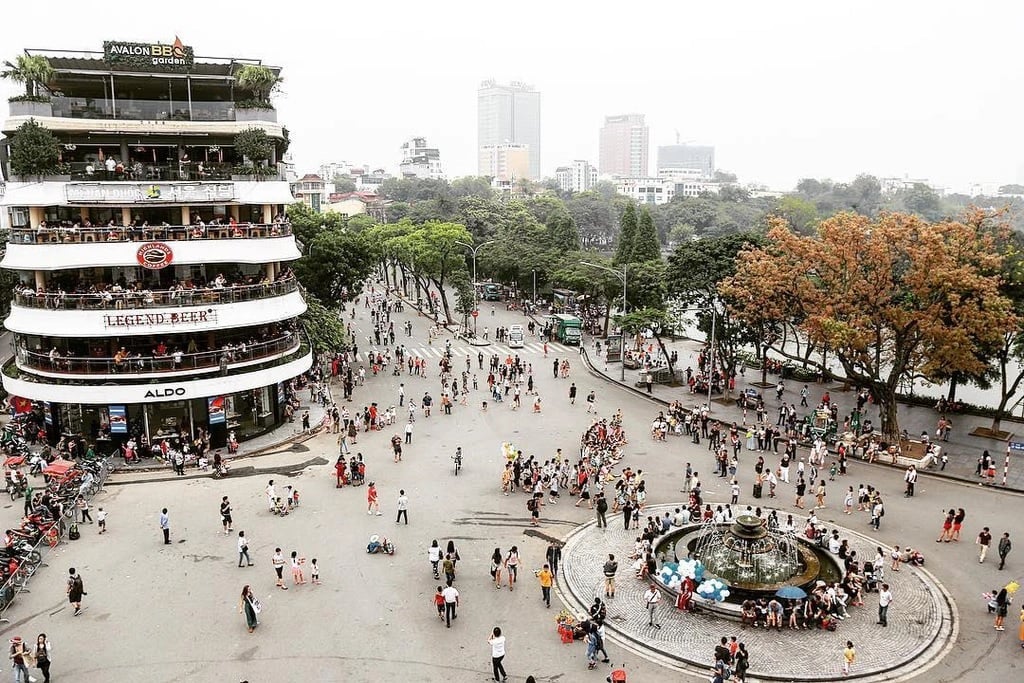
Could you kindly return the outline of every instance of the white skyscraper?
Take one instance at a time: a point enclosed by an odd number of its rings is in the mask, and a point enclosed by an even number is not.
[[[529,179],[539,179],[541,175],[540,93],[527,84],[515,81],[506,85],[498,84],[493,80],[482,81],[478,94],[478,149],[506,144],[525,145],[529,152]],[[481,164],[478,171],[481,175],[489,175],[488,170]]]

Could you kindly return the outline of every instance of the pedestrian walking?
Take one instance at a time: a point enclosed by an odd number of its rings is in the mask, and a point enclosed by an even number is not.
[[[979,547],[979,563],[983,563],[987,555],[988,550],[989,550],[992,538],[989,527],[985,526],[976,539],[976,543]]]
[[[238,567],[242,567],[243,556],[248,566],[254,566],[249,556],[248,549],[249,551],[249,540],[245,535],[245,531],[241,529],[238,533],[238,537],[237,544],[239,556],[238,561]]]
[[[845,648],[843,652],[843,675],[849,675],[851,669],[856,657],[856,651],[853,642],[848,640]]]
[[[595,404],[596,400],[596,394],[593,390],[588,393],[586,398],[587,406],[587,413],[596,413],[596,408]]]
[[[31,656],[30,652],[25,645],[21,637],[16,636],[10,639],[10,652],[9,657],[12,663],[15,683],[28,683],[36,679],[30,677],[28,669],[28,662]]]
[[[893,600],[893,596],[890,590],[889,584],[883,583],[879,592],[878,615],[878,624],[887,628],[887,615],[889,607]]]
[[[229,534],[232,530],[231,526],[233,522],[231,512],[231,505],[227,496],[223,496],[220,505],[220,512],[223,529],[225,535]]]
[[[367,493],[367,514],[372,515],[375,511],[377,516],[381,516],[382,514],[379,507],[377,490],[375,486],[375,482],[371,481],[368,486]]]
[[[506,639],[499,627],[494,627],[490,636],[487,641],[491,647],[491,652],[493,675],[493,681],[507,681],[507,675],[502,663],[506,653]]]
[[[408,420],[404,430],[405,436],[405,444],[412,444],[413,428],[413,420]]]
[[[1007,616],[1010,600],[1007,589],[1005,587],[998,592],[995,598],[996,610],[996,615],[994,625],[995,630],[1000,631],[1005,631],[1004,622],[1006,616]]]
[[[252,592],[250,585],[245,584],[241,592],[239,607],[239,613],[244,613],[249,633],[253,633],[258,623],[258,615],[260,614],[262,607],[260,603]]]
[[[517,578],[518,567],[520,560],[517,546],[512,546],[506,556],[504,563],[507,573],[509,590],[512,591]]]
[[[503,565],[502,555],[500,549],[501,548],[495,548],[491,558],[490,574],[495,583],[495,589],[500,591],[501,585],[501,577]]]
[[[439,565],[441,558],[442,551],[436,538],[432,543],[428,550],[428,558],[431,564],[434,578],[439,579]]]
[[[997,550],[1000,560],[998,568],[1000,570],[1004,569],[1006,558],[1012,548],[1012,546],[1008,532],[1004,532],[998,543]]]
[[[647,392],[648,394],[652,394],[653,384],[653,375],[649,371],[646,375],[645,380]]]
[[[90,513],[89,503],[85,496],[79,496],[76,502],[76,509],[82,523],[87,523],[92,524],[93,522]]]
[[[321,585],[319,569],[317,558],[312,558],[310,562],[311,583],[315,585]]]
[[[101,507],[99,507],[97,513],[97,525],[99,529],[99,534],[105,533],[107,529],[106,526],[106,522],[107,512]]]
[[[552,573],[548,564],[544,564],[542,569],[537,574],[542,593],[542,599],[545,603],[546,608],[550,608],[550,595],[553,579]]]
[[[608,508],[608,504],[603,492],[599,491],[595,497],[595,505],[597,520],[597,526],[600,528],[607,529],[607,522],[606,515]]]
[[[645,605],[649,615],[649,625],[658,629],[662,628],[658,620],[657,607],[661,599],[661,595],[655,584],[651,583],[648,590],[644,593],[643,598]]]
[[[274,480],[269,480],[265,492],[268,502],[268,507],[271,512],[275,509],[276,501],[276,494],[274,484]]]
[[[577,394],[577,388],[575,384],[576,383],[572,383],[569,389],[569,400],[571,405],[574,405],[576,400]]]
[[[551,542],[546,550],[545,555],[554,581],[557,582],[558,570],[561,559],[561,545],[554,542]]]
[[[80,574],[77,573],[75,568],[69,568],[69,574],[66,591],[68,596],[69,603],[75,606],[73,617],[82,614],[81,605],[83,596],[88,595],[84,590],[84,583]]]
[[[445,553],[444,558],[441,563],[441,567],[445,577],[446,585],[452,585],[455,578],[455,561],[450,553]]]
[[[285,585],[283,577],[283,571],[285,564],[285,560],[280,547],[275,548],[275,553],[272,557],[272,565],[274,568],[276,575],[276,581],[275,585],[283,590],[288,590],[288,587]]]
[[[291,568],[293,579],[293,583],[296,585],[302,585],[306,583],[302,567],[305,563],[305,557],[299,557],[297,551],[292,551],[290,558]]]
[[[451,628],[451,621],[457,618],[456,608],[458,607],[460,598],[458,590],[452,585],[448,584],[442,591],[442,595],[444,599],[445,607],[445,619],[447,628]]]
[[[401,489],[396,503],[397,511],[396,524],[400,522],[404,517],[405,524],[408,525],[407,509],[408,503],[408,498],[405,493],[404,489]]]
[[[51,662],[51,645],[45,633],[40,633],[37,637],[37,641],[31,652],[36,663],[35,666],[41,670],[44,676],[44,683],[50,683],[50,675],[49,671]]]
[[[605,583],[605,597],[609,599],[614,599],[615,595],[615,579],[618,567],[614,554],[609,554],[608,559],[603,566],[603,571]]]
[[[171,542],[169,537],[170,531],[168,511],[167,508],[163,508],[159,517],[159,525],[163,535],[164,544],[170,544]]]

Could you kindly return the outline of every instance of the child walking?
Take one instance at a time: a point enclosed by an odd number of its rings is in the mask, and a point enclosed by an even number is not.
[[[106,532],[106,521],[107,513],[103,507],[99,507],[97,511],[97,524],[99,529],[99,533],[102,534]]]
[[[296,585],[301,585],[306,583],[301,566],[305,563],[305,558],[299,558],[296,551],[291,551],[291,566],[293,578],[293,583]]]
[[[319,570],[317,562],[317,558],[312,558],[310,563],[311,573],[311,582],[315,585],[321,585]]]

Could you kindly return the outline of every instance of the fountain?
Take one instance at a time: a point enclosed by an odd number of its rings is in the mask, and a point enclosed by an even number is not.
[[[741,515],[730,524],[703,523],[698,527],[685,528],[662,538],[655,549],[659,556],[679,561],[680,557],[699,560],[703,564],[706,576],[717,578],[729,586],[730,595],[727,602],[741,602],[745,599],[772,595],[783,586],[797,586],[809,590],[817,580],[836,581],[841,580],[842,572],[836,561],[827,551],[799,538],[795,534],[768,528],[762,519],[754,515]]]

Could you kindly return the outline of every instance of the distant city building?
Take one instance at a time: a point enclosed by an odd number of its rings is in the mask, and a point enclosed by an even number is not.
[[[525,177],[536,180],[541,178],[541,165],[540,93],[531,86],[514,80],[507,85],[499,84],[492,80],[482,81],[478,93],[478,138],[477,145],[481,152],[480,156],[481,164],[478,170],[478,175],[492,175],[484,164],[485,158],[482,148],[508,144],[525,146],[529,151],[529,163]]]
[[[681,197],[698,197],[704,194],[718,194],[721,188],[721,184],[702,180],[685,180],[683,181],[672,181],[674,184],[674,196]],[[779,196],[776,194],[765,194],[764,196]]]
[[[371,171],[366,167],[358,167],[350,169],[350,174],[359,192],[366,192],[377,193],[385,181],[393,177],[383,169],[378,168]]]
[[[927,179],[916,179],[905,176],[901,178],[892,177],[888,178],[879,178],[882,194],[893,194],[903,190],[908,190],[912,189],[917,185],[923,185],[931,189],[940,195],[945,194],[946,188],[934,185]]]
[[[715,148],[711,146],[703,146],[683,144],[659,146],[657,156],[657,166],[660,175],[663,170],[676,169],[694,169],[700,171],[703,178],[709,179],[713,178],[715,170]]]
[[[490,176],[496,180],[505,181],[513,181],[525,178],[531,178],[530,171],[532,160],[531,151],[527,145],[506,143],[494,145],[482,146],[479,151],[479,174],[483,176]]]
[[[605,122],[600,132],[599,147],[599,168],[602,175],[639,178],[647,176],[649,165],[649,129],[642,114],[626,114],[605,117]]]
[[[621,177],[615,181],[617,192],[628,197],[639,204],[647,204],[660,205],[670,202],[676,193],[676,182],[655,177]]]
[[[349,193],[334,193],[330,195],[326,210],[336,212],[347,217],[363,214],[368,214],[379,222],[386,222],[386,201],[375,193],[367,192],[351,192]]]
[[[323,178],[316,174],[307,174],[290,185],[294,198],[314,210],[319,212],[328,202],[328,198],[334,190],[334,184],[325,182]]]
[[[574,160],[571,166],[564,166],[556,169],[555,177],[560,189],[565,192],[584,192],[590,190],[598,181],[598,170],[586,160]]]
[[[340,176],[348,176],[353,167],[357,167],[360,165],[345,161],[323,163],[318,170],[318,175],[322,178],[328,181]]]
[[[400,176],[405,177],[440,179],[444,177],[441,164],[439,149],[427,147],[426,139],[422,137],[415,137],[402,144],[402,159],[400,163]]]
[[[708,179],[702,170],[693,168],[658,168],[657,177],[668,180],[680,181],[696,181]]]

